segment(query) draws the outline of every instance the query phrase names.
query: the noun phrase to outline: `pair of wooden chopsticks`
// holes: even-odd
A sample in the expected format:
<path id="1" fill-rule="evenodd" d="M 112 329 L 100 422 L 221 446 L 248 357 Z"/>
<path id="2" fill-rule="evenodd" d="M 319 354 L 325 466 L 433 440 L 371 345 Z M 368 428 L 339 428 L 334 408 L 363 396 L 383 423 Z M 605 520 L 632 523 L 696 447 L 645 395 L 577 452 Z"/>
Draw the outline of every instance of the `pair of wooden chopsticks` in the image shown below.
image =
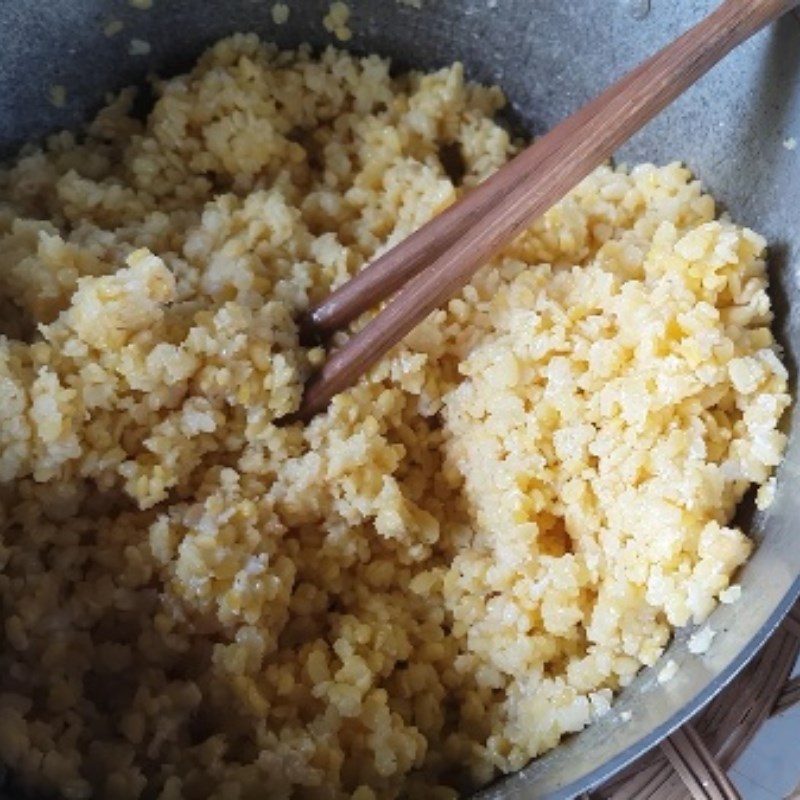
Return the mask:
<path id="1" fill-rule="evenodd" d="M 293 418 L 306 420 L 326 407 L 333 396 L 351 385 L 432 311 L 454 295 L 481 266 L 610 156 L 614 151 L 737 46 L 796 5 L 800 0 L 726 0 L 709 16 L 511 160 L 487 180 L 363 270 L 311 311 L 304 322 L 305 332 L 323 340 L 368 309 L 397 293 L 381 312 L 334 353 L 307 385 L 300 409 Z"/>

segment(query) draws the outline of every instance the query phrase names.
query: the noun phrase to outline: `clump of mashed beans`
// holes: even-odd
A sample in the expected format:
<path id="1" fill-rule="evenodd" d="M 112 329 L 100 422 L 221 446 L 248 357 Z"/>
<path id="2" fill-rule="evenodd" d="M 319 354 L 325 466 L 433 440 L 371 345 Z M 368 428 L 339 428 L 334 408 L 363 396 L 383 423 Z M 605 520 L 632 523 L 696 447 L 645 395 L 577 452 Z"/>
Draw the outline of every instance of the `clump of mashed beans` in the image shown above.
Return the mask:
<path id="1" fill-rule="evenodd" d="M 537 222 L 358 383 L 306 426 L 274 424 L 298 406 L 304 381 L 324 355 L 298 343 L 297 315 L 507 161 L 515 146 L 492 116 L 504 101 L 499 91 L 465 83 L 461 67 L 391 78 L 387 61 L 338 53 L 280 52 L 250 36 L 235 36 L 212 47 L 189 74 L 159 84 L 156 105 L 144 124 L 128 114 L 131 97 L 126 91 L 90 124 L 85 139 L 59 133 L 0 173 L 0 287 L 6 336 L 0 339 L 0 758 L 22 786 L 75 798 L 447 798 L 513 770 L 607 710 L 613 693 L 658 658 L 675 627 L 705 619 L 752 548 L 745 534 L 727 524 L 747 487 L 767 482 L 785 447 L 777 422 L 789 402 L 785 372 L 774 346 L 762 237 L 715 215 L 714 201 L 681 165 L 601 168 Z M 458 145 L 464 179 L 455 187 L 439 154 Z"/>

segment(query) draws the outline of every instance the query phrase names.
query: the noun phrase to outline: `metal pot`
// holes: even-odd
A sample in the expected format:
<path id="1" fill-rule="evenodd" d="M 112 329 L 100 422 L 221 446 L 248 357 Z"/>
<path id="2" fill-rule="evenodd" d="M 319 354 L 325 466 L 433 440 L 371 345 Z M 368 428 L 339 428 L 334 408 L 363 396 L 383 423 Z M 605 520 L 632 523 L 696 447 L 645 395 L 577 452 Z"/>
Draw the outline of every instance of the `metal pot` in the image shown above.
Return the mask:
<path id="1" fill-rule="evenodd" d="M 461 59 L 472 79 L 501 85 L 511 101 L 515 121 L 535 133 L 547 128 L 712 8 L 706 0 L 562 0 L 422 0 L 422 11 L 391 0 L 351 0 L 352 50 L 392 56 L 396 67 L 436 67 Z M 268 0 L 157 0 L 147 12 L 117 0 L 0 0 L 0 155 L 8 156 L 26 141 L 61 127 L 75 128 L 102 104 L 104 93 L 142 80 L 149 71 L 169 74 L 189 66 L 203 48 L 230 32 L 252 30 L 286 48 L 306 41 L 319 47 L 332 41 L 322 24 L 328 0 L 292 0 L 289 22 L 278 27 L 273 23 Z M 796 375 L 800 350 L 800 156 L 782 144 L 800 131 L 800 19 L 789 16 L 738 50 L 624 148 L 618 158 L 628 161 L 685 161 L 738 221 L 766 234 L 771 244 L 772 291 L 778 314 L 777 329 L 790 366 Z M 709 622 L 718 633 L 709 652 L 701 658 L 688 653 L 685 632 L 678 635 L 665 654 L 681 667 L 669 684 L 657 684 L 657 668 L 643 671 L 603 719 L 519 772 L 482 792 L 482 798 L 568 798 L 599 784 L 683 723 L 725 686 L 756 652 L 800 593 L 800 493 L 794 484 L 800 471 L 800 413 L 796 405 L 785 421 L 790 437 L 788 455 L 779 470 L 775 504 L 765 513 L 745 513 L 741 521 L 760 545 L 739 578 L 745 594 L 737 604 L 718 607 Z M 68 87 L 68 106 L 58 110 L 47 102 L 47 90 L 55 83 Z M 132 37 L 150 42 L 152 49 L 146 57 L 127 55 Z M 122 34 L 105 37 L 103 27 L 112 17 L 125 23 Z"/>

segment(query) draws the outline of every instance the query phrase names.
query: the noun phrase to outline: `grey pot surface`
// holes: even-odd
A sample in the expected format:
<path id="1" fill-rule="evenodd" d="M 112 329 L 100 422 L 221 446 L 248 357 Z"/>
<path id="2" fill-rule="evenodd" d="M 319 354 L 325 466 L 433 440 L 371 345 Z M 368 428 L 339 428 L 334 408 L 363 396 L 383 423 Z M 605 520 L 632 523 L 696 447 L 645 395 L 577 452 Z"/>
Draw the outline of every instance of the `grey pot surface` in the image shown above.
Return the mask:
<path id="1" fill-rule="evenodd" d="M 517 123 L 536 133 L 556 122 L 710 10 L 715 3 L 705 0 L 425 0 L 422 11 L 388 0 L 351 0 L 352 51 L 390 56 L 398 69 L 410 66 L 432 68 L 461 60 L 472 79 L 501 85 L 509 97 Z M 10 156 L 21 144 L 59 128 L 77 128 L 102 104 L 105 93 L 142 80 L 149 71 L 167 75 L 189 66 L 205 46 L 234 31 L 254 31 L 286 48 L 306 41 L 318 47 L 332 42 L 322 23 L 328 0 L 292 0 L 288 24 L 274 25 L 268 0 L 157 0 L 148 12 L 133 8 L 123 0 L 0 0 L 0 156 Z M 736 51 L 616 155 L 623 161 L 686 162 L 737 221 L 764 233 L 770 241 L 773 298 L 778 312 L 777 329 L 795 383 L 800 352 L 800 153 L 783 146 L 785 139 L 800 137 L 800 19 L 791 15 Z M 570 798 L 601 783 L 682 724 L 718 693 L 758 650 L 800 594 L 800 411 L 795 403 L 785 422 L 790 439 L 787 457 L 780 468 L 775 502 L 767 512 L 743 515 L 742 523 L 760 544 L 741 574 L 742 601 L 716 609 L 709 622 L 718 634 L 705 657 L 692 656 L 687 648 L 688 631 L 679 634 L 664 656 L 680 665 L 676 677 L 662 686 L 655 680 L 660 666 L 643 671 L 604 718 L 521 771 L 482 791 L 481 798 Z M 68 105 L 58 110 L 47 101 L 48 88 L 55 83 L 68 87 Z M 153 47 L 147 56 L 128 56 L 130 38 L 146 39 Z M 124 31 L 107 38 L 102 29 L 111 18 L 124 21 Z"/>

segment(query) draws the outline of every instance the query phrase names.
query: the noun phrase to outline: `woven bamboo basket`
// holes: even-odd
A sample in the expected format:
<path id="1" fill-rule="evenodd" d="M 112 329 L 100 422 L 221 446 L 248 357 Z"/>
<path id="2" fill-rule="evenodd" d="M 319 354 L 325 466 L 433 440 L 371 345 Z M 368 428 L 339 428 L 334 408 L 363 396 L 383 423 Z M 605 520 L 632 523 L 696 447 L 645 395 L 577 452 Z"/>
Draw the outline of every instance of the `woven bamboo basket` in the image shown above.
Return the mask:
<path id="1" fill-rule="evenodd" d="M 800 601 L 779 628 L 757 656 L 703 711 L 599 790 L 582 796 L 581 800 L 736 800 L 741 796 L 726 774 L 766 720 L 800 703 L 800 677 L 789 678 L 800 653 Z M 800 800 L 800 784 L 787 799 Z M 797 742 L 798 760 L 800 760 L 800 735 Z"/>

